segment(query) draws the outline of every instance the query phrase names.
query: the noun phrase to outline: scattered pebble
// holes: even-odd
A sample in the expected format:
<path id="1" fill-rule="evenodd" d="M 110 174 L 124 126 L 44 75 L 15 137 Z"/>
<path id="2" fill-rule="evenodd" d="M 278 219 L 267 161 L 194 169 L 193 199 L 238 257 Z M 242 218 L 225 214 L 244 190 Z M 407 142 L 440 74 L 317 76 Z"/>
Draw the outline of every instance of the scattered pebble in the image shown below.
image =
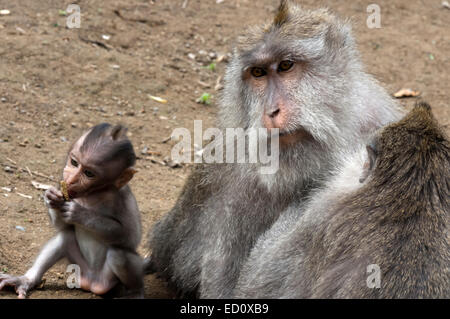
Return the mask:
<path id="1" fill-rule="evenodd" d="M 23 194 L 21 193 L 17 193 L 17 195 L 18 195 L 25 198 L 30 199 L 32 199 L 32 196 Z"/>
<path id="2" fill-rule="evenodd" d="M 221 80 L 222 80 L 221 76 L 219 76 L 216 81 L 216 83 L 215 88 L 214 86 L 215 91 L 218 91 L 224 88 L 223 87 Z"/>
<path id="3" fill-rule="evenodd" d="M 164 103 L 163 104 L 167 103 L 167 100 L 160 97 L 149 95 L 148 96 L 149 98 L 160 103 Z"/>
<path id="4" fill-rule="evenodd" d="M 172 139 L 170 135 L 169 137 L 166 138 L 161 141 L 161 143 L 166 143 Z"/>
<path id="5" fill-rule="evenodd" d="M 3 10 L 0 10 L 0 15 L 9 15 L 10 14 L 10 10 L 5 9 L 1 9 Z"/>
<path id="6" fill-rule="evenodd" d="M 61 135 L 60 140 L 63 142 L 67 142 L 68 141 L 66 137 L 62 136 Z"/>
<path id="7" fill-rule="evenodd" d="M 450 5 L 448 1 L 443 1 L 442 4 L 443 7 L 449 9 L 450 9 Z"/>
<path id="8" fill-rule="evenodd" d="M 211 85 L 207 83 L 200 80 L 196 82 L 199 84 L 204 88 L 211 88 Z"/>
<path id="9" fill-rule="evenodd" d="M 160 116 L 159 119 L 163 120 L 167 120 L 169 119 L 165 116 Z"/>
<path id="10" fill-rule="evenodd" d="M 23 29 L 19 27 L 16 27 L 16 29 L 19 33 L 24 34 L 26 34 L 26 31 Z"/>
<path id="11" fill-rule="evenodd" d="M 4 97 L 3 97 L 0 99 L 2 103 L 4 103 L 8 100 Z"/>
<path id="12" fill-rule="evenodd" d="M 420 95 L 420 93 L 419 91 L 415 91 L 411 89 L 407 88 L 406 89 L 402 89 L 395 93 L 394 92 L 394 97 L 396 98 L 411 97 L 415 97 Z"/>
<path id="13" fill-rule="evenodd" d="M 5 173 L 6 172 L 9 173 L 13 173 L 14 171 L 11 167 L 7 166 L 4 168 Z"/>
<path id="14" fill-rule="evenodd" d="M 31 183 L 33 186 L 35 188 L 39 190 L 47 190 L 51 188 L 51 186 L 49 185 L 43 184 L 35 181 L 31 181 Z"/>
<path id="15" fill-rule="evenodd" d="M 107 40 L 108 40 L 112 37 L 109 35 L 104 35 L 106 34 L 102 35 L 102 39 Z"/>
<path id="16" fill-rule="evenodd" d="M 225 54 L 222 54 L 218 56 L 216 60 L 216 62 L 220 63 L 221 62 L 227 62 L 229 58 L 229 56 Z"/>
<path id="17" fill-rule="evenodd" d="M 191 53 L 189 53 L 188 56 L 190 59 L 195 60 L 196 56 L 195 54 Z"/>
<path id="18" fill-rule="evenodd" d="M 22 231 L 25 231 L 25 228 L 22 226 L 15 226 L 15 229 Z"/>
<path id="19" fill-rule="evenodd" d="M 168 167 L 173 168 L 179 168 L 181 167 L 181 163 L 178 161 L 171 159 L 167 157 L 165 159 L 164 157 L 164 162 Z"/>
<path id="20" fill-rule="evenodd" d="M 40 283 L 40 284 L 36 286 L 36 289 L 43 289 L 43 288 L 45 284 L 46 280 L 47 279 L 43 278 Z"/>
<path id="21" fill-rule="evenodd" d="M 114 69 L 120 69 L 120 66 L 118 65 L 112 65 L 111 67 Z"/>
<path id="22" fill-rule="evenodd" d="M 12 192 L 12 188 L 6 187 L 2 187 L 1 189 L 8 192 Z"/>

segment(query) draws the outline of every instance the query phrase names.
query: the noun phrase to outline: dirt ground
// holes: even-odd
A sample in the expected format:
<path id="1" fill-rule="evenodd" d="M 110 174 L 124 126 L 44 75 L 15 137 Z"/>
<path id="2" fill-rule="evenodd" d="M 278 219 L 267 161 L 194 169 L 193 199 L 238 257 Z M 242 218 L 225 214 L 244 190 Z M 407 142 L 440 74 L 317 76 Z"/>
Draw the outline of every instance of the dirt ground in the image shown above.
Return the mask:
<path id="1" fill-rule="evenodd" d="M 208 67 L 215 59 L 230 52 L 235 38 L 245 26 L 259 23 L 270 18 L 278 4 L 278 0 L 223 0 L 170 0 L 74 1 L 81 7 L 81 29 L 68 29 L 63 11 L 71 1 L 0 0 L 0 10 L 7 9 L 11 12 L 0 17 L 0 271 L 22 275 L 30 265 L 41 247 L 53 234 L 42 198 L 43 191 L 33 188 L 31 181 L 54 185 L 59 181 L 63 162 L 71 141 L 90 126 L 101 122 L 122 123 L 129 127 L 130 137 L 139 156 L 137 166 L 139 172 L 131 184 L 141 209 L 144 238 L 151 225 L 172 207 L 189 172 L 190 167 L 172 168 L 163 164 L 174 143 L 166 141 L 174 128 L 183 127 L 193 130 L 193 119 L 203 119 L 204 127 L 213 125 L 217 107 L 217 84 L 224 72 L 227 61 L 217 62 L 215 71 Z M 421 91 L 421 97 L 430 102 L 440 122 L 450 131 L 450 10 L 442 7 L 441 0 L 418 0 L 376 1 L 381 9 L 381 29 L 368 29 L 366 7 L 374 1 L 322 1 L 306 0 L 301 2 L 307 9 L 327 5 L 341 16 L 351 18 L 362 59 L 368 69 L 392 94 L 403 87 Z M 66 288 L 65 263 L 60 263 L 45 274 L 45 285 L 31 294 L 29 298 L 97 298 L 93 294 Z M 147 275 L 145 282 L 145 296 L 149 298 L 172 298 L 163 281 Z M 212 95 L 210 105 L 199 104 L 194 101 L 205 92 Z M 409 108 L 416 102 L 414 98 L 398 101 Z M 15 298 L 15 293 L 0 291 L 0 298 Z M 167 99 L 166 105 L 152 100 L 149 95 Z M 138 252 L 145 254 L 142 244 Z"/>

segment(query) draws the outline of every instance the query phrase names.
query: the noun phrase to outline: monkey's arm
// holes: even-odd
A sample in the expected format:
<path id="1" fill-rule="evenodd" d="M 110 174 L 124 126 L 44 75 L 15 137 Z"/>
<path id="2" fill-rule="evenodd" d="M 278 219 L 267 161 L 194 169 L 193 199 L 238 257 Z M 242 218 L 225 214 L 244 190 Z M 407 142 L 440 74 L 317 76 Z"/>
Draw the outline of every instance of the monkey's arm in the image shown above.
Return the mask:
<path id="1" fill-rule="evenodd" d="M 120 219 L 116 218 L 113 213 L 114 208 L 106 206 L 94 207 L 86 207 L 74 201 L 66 202 L 61 206 L 60 215 L 64 222 L 81 227 L 101 238 L 104 242 L 112 245 L 116 244 L 119 245 L 123 244 L 127 239 L 126 228 Z"/>
<path id="2" fill-rule="evenodd" d="M 144 262 L 146 273 L 161 272 L 165 272 L 170 273 L 175 266 L 171 261 L 178 252 L 192 251 L 186 248 L 193 242 L 198 242 L 198 239 L 192 237 L 200 236 L 200 231 L 198 230 L 202 207 L 207 199 L 211 196 L 211 185 L 204 180 L 209 175 L 203 165 L 197 165 L 190 174 L 174 207 L 165 216 L 165 217 L 156 223 L 148 235 L 148 247 L 151 248 L 151 257 L 146 258 Z M 194 257 L 189 261 L 200 259 Z M 184 269 L 191 268 L 185 264 Z M 209 181 L 216 181 L 212 177 Z M 193 276 L 184 276 L 187 277 L 195 277 Z M 193 273 L 197 273 L 196 269 Z M 199 249 L 194 252 L 199 252 Z"/>
<path id="3" fill-rule="evenodd" d="M 18 297 L 22 299 L 26 297 L 27 292 L 34 288 L 41 280 L 44 273 L 59 260 L 65 256 L 64 251 L 65 235 L 61 232 L 53 238 L 43 247 L 32 267 L 22 276 L 17 277 L 5 274 L 0 274 L 0 291 L 6 286 L 14 286 Z"/>

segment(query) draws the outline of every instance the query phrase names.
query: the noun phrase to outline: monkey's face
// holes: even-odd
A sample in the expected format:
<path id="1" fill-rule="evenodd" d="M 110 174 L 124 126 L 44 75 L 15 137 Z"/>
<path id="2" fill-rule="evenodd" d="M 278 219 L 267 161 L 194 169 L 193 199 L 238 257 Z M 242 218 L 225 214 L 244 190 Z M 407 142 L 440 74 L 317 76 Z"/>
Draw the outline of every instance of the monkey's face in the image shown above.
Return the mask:
<path id="1" fill-rule="evenodd" d="M 94 147 L 88 150 L 82 150 L 81 147 L 85 141 L 86 133 L 74 144 L 67 157 L 66 164 L 63 171 L 63 179 L 66 183 L 70 199 L 80 197 L 105 186 L 111 182 L 109 176 L 118 169 L 106 161 L 102 161 L 102 165 L 99 165 L 99 152 L 98 147 Z M 109 174 L 105 174 L 105 172 L 110 172 Z"/>
<path id="2" fill-rule="evenodd" d="M 254 95 L 261 100 L 260 119 L 262 126 L 270 130 L 278 127 L 280 136 L 280 144 L 293 143 L 299 139 L 308 137 L 307 132 L 301 127 L 296 125 L 293 120 L 297 117 L 296 114 L 295 100 L 291 93 L 296 87 L 297 80 L 301 77 L 302 69 L 302 64 L 288 59 L 272 61 L 268 63 L 261 62 L 247 68 L 243 71 L 243 79 Z"/>
<path id="3" fill-rule="evenodd" d="M 280 146 L 315 140 L 327 142 L 326 137 L 336 135 L 339 131 L 339 125 L 338 121 L 341 117 L 341 106 L 333 103 L 338 99 L 331 95 L 340 85 L 335 85 L 336 77 L 329 78 L 327 74 L 320 74 L 319 70 L 315 69 L 313 64 L 301 59 L 282 57 L 273 57 L 272 61 L 266 63 L 262 60 L 257 58 L 250 66 L 243 69 L 242 79 L 247 90 L 244 109 L 247 114 L 251 127 L 264 127 L 268 129 L 278 128 L 280 136 Z M 260 53 L 259 56 L 270 56 L 265 53 Z"/>
<path id="4" fill-rule="evenodd" d="M 63 180 L 66 182 L 69 195 L 70 198 L 80 197 L 99 184 L 101 176 L 96 167 L 94 167 L 85 164 L 89 163 L 89 159 L 80 152 L 78 148 L 74 148 L 68 155 L 66 164 L 63 171 Z"/>
<path id="5" fill-rule="evenodd" d="M 312 38 L 297 38 L 273 31 L 273 34 L 265 35 L 251 50 L 238 53 L 234 65 L 230 66 L 234 69 L 240 68 L 242 85 L 240 92 L 242 98 L 234 99 L 242 101 L 241 110 L 244 114 L 243 118 L 247 120 L 246 127 L 253 127 L 278 128 L 280 133 L 280 146 L 284 145 L 315 140 L 322 143 L 329 144 L 342 134 L 342 129 L 349 125 L 346 107 L 345 96 L 348 90 L 346 78 L 348 70 L 345 55 L 340 51 L 334 53 L 330 60 L 330 43 L 326 43 L 326 35 L 322 37 L 316 36 Z"/>
<path id="6" fill-rule="evenodd" d="M 286 7 L 281 8 L 272 24 L 251 28 L 238 39 L 233 58 L 227 69 L 225 88 L 222 101 L 228 110 L 221 110 L 222 122 L 228 127 L 240 126 L 246 128 L 265 127 L 269 129 L 278 128 L 280 133 L 280 146 L 295 143 L 305 145 L 337 145 L 342 137 L 351 136 L 356 126 L 349 104 L 352 87 L 351 83 L 357 75 L 359 63 L 354 51 L 353 40 L 349 26 L 341 22 L 326 10 L 307 11 L 290 2 Z"/>

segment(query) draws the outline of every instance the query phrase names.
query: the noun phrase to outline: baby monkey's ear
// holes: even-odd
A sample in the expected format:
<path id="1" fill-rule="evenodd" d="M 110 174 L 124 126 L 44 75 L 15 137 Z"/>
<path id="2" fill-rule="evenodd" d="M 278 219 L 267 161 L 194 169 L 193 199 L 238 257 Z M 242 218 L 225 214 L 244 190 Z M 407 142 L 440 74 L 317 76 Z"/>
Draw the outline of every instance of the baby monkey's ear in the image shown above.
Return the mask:
<path id="1" fill-rule="evenodd" d="M 113 140 L 116 141 L 120 140 L 125 139 L 127 138 L 126 133 L 127 135 L 127 128 L 121 125 L 115 125 L 115 126 L 111 128 L 110 134 Z"/>
<path id="2" fill-rule="evenodd" d="M 375 166 L 376 159 L 377 157 L 377 152 L 376 143 L 373 139 L 369 144 L 366 145 L 367 154 L 367 158 L 365 162 L 363 167 L 363 171 L 362 175 L 359 180 L 360 183 L 363 183 L 372 172 L 372 171 Z"/>
<path id="3" fill-rule="evenodd" d="M 138 171 L 135 169 L 131 167 L 126 169 L 122 172 L 122 173 L 117 179 L 114 184 L 115 185 L 117 189 L 119 189 L 126 185 L 133 177 Z"/>

